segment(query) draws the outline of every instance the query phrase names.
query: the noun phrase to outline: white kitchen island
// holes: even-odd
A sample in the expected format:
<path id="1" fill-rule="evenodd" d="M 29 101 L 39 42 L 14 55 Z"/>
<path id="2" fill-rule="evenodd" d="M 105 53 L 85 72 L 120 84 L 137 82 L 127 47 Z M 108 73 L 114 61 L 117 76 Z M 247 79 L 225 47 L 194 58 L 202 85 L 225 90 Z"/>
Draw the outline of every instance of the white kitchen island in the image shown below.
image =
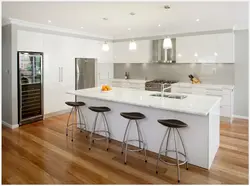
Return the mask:
<path id="1" fill-rule="evenodd" d="M 167 128 L 156 121 L 159 119 L 177 119 L 186 123 L 188 127 L 179 130 L 184 142 L 186 149 L 189 162 L 191 164 L 208 169 L 210 168 L 219 146 L 220 136 L 220 97 L 197 95 L 187 95 L 187 97 L 181 100 L 177 99 L 151 96 L 149 95 L 160 92 L 149 91 L 124 88 L 119 88 L 113 87 L 113 90 L 108 92 L 101 92 L 100 87 L 85 89 L 66 92 L 77 96 L 77 100 L 85 102 L 87 105 L 81 108 L 87 119 L 87 124 L 88 130 L 92 129 L 93 124 L 96 113 L 89 110 L 88 106 L 107 106 L 112 110 L 106 114 L 111 133 L 111 138 L 122 142 L 125 129 L 128 121 L 119 115 L 122 112 L 142 112 L 146 117 L 146 119 L 140 120 L 139 124 L 141 127 L 144 138 L 146 140 L 148 150 L 158 153 L 160 145 Z M 130 137 L 136 137 L 136 130 L 135 125 L 131 127 Z M 169 149 L 173 149 L 174 145 L 173 138 L 171 134 L 169 144 Z M 182 151 L 181 144 L 178 140 L 178 147 L 179 151 Z M 168 155 L 175 158 L 175 154 L 170 152 Z M 168 95 L 172 93 L 164 93 Z"/>

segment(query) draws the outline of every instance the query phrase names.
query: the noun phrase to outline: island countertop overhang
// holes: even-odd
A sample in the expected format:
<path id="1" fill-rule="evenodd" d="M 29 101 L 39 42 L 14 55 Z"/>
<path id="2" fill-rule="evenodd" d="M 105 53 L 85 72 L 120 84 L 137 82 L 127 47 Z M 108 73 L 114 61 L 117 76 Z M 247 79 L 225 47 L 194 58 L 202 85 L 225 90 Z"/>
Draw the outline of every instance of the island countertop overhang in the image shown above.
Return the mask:
<path id="1" fill-rule="evenodd" d="M 152 94 L 158 93 L 160 92 L 152 91 L 138 90 L 134 89 L 124 88 L 113 87 L 111 91 L 106 92 L 102 92 L 99 86 L 94 88 L 82 89 L 78 90 L 68 91 L 67 93 L 72 95 L 84 97 L 92 99 L 96 99 L 127 104 L 158 109 L 176 112 L 180 112 L 185 113 L 197 115 L 206 116 L 208 115 L 210 111 L 221 99 L 220 97 L 212 96 L 197 95 L 185 94 L 178 94 L 181 95 L 187 95 L 186 99 L 178 100 L 179 99 L 166 98 L 150 96 Z M 172 93 L 164 93 L 167 94 L 174 94 Z"/>

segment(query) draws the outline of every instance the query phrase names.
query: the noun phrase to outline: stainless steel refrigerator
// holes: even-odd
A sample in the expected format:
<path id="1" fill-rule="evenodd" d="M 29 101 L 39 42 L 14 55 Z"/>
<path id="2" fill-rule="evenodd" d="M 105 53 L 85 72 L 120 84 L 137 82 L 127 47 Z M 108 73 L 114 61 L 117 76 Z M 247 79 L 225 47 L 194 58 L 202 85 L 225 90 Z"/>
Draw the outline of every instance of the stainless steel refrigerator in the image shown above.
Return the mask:
<path id="1" fill-rule="evenodd" d="M 96 80 L 95 76 L 96 72 L 95 74 L 96 61 L 98 61 L 94 58 L 76 58 L 75 61 L 75 88 L 76 90 L 90 88 L 95 87 Z"/>
<path id="2" fill-rule="evenodd" d="M 42 120 L 44 115 L 43 106 L 43 53 L 39 52 L 18 51 L 18 88 L 18 111 L 19 109 L 18 115 L 18 119 L 19 125 L 31 123 L 35 121 Z"/>

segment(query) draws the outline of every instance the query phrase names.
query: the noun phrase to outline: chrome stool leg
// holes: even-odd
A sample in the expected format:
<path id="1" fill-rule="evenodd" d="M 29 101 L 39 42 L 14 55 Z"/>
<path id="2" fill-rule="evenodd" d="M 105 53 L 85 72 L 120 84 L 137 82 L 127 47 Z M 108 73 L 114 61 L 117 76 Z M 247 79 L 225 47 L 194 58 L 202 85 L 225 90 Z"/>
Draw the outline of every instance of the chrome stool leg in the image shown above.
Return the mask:
<path id="1" fill-rule="evenodd" d="M 178 148 L 177 147 L 176 138 L 175 129 L 173 129 L 174 140 L 175 144 L 176 159 L 177 170 L 178 180 L 179 183 L 180 181 L 180 174 L 179 159 Z"/>
<path id="2" fill-rule="evenodd" d="M 81 133 L 82 131 L 82 125 L 80 113 L 79 108 L 76 107 L 76 112 L 79 116 L 80 130 Z"/>
<path id="3" fill-rule="evenodd" d="M 111 134 L 109 126 L 107 120 L 105 113 L 101 113 L 103 114 L 103 117 L 105 121 L 108 133 L 109 143 L 111 140 L 110 134 L 111 136 Z"/>
<path id="4" fill-rule="evenodd" d="M 128 144 L 128 139 L 130 130 L 128 129 L 126 137 L 125 146 L 126 144 L 125 149 L 124 165 L 125 164 L 127 163 L 127 158 Z M 130 127 L 130 122 L 129 125 L 128 127 Z"/>
<path id="5" fill-rule="evenodd" d="M 83 126 L 83 130 L 87 131 L 87 126 L 86 119 L 80 108 L 77 109 L 78 111 L 80 123 L 80 132 L 82 132 L 82 124 Z M 82 118 L 84 123 L 83 125 L 82 120 Z M 86 139 L 88 136 L 89 135 L 86 135 Z"/>
<path id="6" fill-rule="evenodd" d="M 147 152 L 146 142 L 144 141 L 142 133 L 137 120 L 135 120 L 138 132 L 139 144 L 143 143 L 144 157 L 146 163 L 147 161 L 147 155 L 146 150 Z M 141 145 L 139 145 L 139 148 L 141 148 Z"/>
<path id="7" fill-rule="evenodd" d="M 66 131 L 66 136 L 68 136 L 68 132 L 69 122 L 71 115 L 72 115 L 73 107 L 72 107 L 69 117 L 68 117 Z"/>
<path id="8" fill-rule="evenodd" d="M 123 139 L 122 145 L 122 149 L 121 154 L 123 154 L 124 145 L 125 141 L 126 133 L 127 135 L 128 128 L 130 124 L 130 120 L 131 121 L 130 119 L 126 127 Z"/>
<path id="9" fill-rule="evenodd" d="M 103 122 L 104 126 L 106 132 L 105 133 L 107 140 L 107 150 L 108 152 L 109 148 L 110 134 L 109 127 L 104 113 L 102 113 Z"/>
<path id="10" fill-rule="evenodd" d="M 73 139 L 74 135 L 73 137 L 74 133 L 73 134 L 74 130 L 74 126 L 75 120 L 76 109 L 77 108 L 73 107 L 72 117 L 71 130 L 71 136 L 72 136 L 71 140 L 73 143 Z"/>
<path id="11" fill-rule="evenodd" d="M 169 128 L 167 137 L 166 148 L 165 156 L 167 157 L 167 151 L 169 140 L 171 129 L 172 128 Z"/>
<path id="12" fill-rule="evenodd" d="M 106 114 L 102 112 L 97 112 L 94 122 L 93 129 L 90 135 L 90 139 L 89 150 L 91 150 L 92 144 L 93 142 L 94 144 L 94 140 L 106 140 L 107 142 L 107 149 L 106 149 L 108 152 L 109 148 L 110 136 L 110 132 L 107 120 L 105 115 Z M 100 113 L 101 113 L 102 117 L 102 122 L 104 126 L 104 130 L 96 130 L 97 121 L 99 114 Z M 105 133 L 105 137 L 93 137 L 93 134 L 97 134 L 99 133 Z"/>
<path id="13" fill-rule="evenodd" d="M 135 121 L 138 135 L 138 140 L 139 138 L 138 142 L 140 150 L 141 148 L 141 134 L 140 133 L 138 124 L 136 120 Z"/>
<path id="14" fill-rule="evenodd" d="M 162 141 L 159 149 L 157 161 L 156 166 L 156 172 L 158 175 L 158 166 L 160 158 L 161 152 L 162 147 L 164 142 L 169 130 L 169 128 L 168 128 L 165 133 Z"/>
<path id="15" fill-rule="evenodd" d="M 124 164 L 127 164 L 127 157 L 128 151 L 139 151 L 139 152 L 143 150 L 144 150 L 145 163 L 146 161 L 147 163 L 147 156 L 146 152 L 147 148 L 146 147 L 146 143 L 143 138 L 140 127 L 139 126 L 137 120 L 135 120 L 136 127 L 137 129 L 138 139 L 133 139 L 129 140 L 129 136 L 131 123 L 131 120 L 129 120 L 126 128 L 125 131 L 122 144 L 122 150 L 121 152 L 123 155 L 124 147 L 125 144 L 125 151 L 124 160 Z M 128 149 L 129 142 L 133 142 L 131 141 L 136 142 L 138 142 L 138 146 L 140 147 L 136 147 L 139 149 Z M 143 143 L 143 147 L 142 149 L 142 145 Z M 126 141 L 125 139 L 126 137 Z"/>
<path id="16" fill-rule="evenodd" d="M 169 164 L 167 165 L 177 166 L 177 169 L 178 183 L 180 182 L 180 165 L 182 165 L 186 164 L 186 168 L 188 171 L 188 161 L 186 152 L 182 138 L 177 128 L 173 128 L 169 127 L 168 128 L 161 143 L 161 145 L 159 151 L 158 157 L 156 165 L 156 173 L 158 173 L 158 162 L 161 161 L 164 163 Z M 165 156 L 166 155 L 168 151 L 171 152 L 175 152 L 176 156 L 176 162 L 174 163 L 167 162 L 166 160 L 161 159 L 161 153 L 164 152 L 165 152 Z M 167 149 L 168 147 L 169 138 L 171 131 L 173 131 L 174 141 L 174 150 L 170 150 Z M 181 144 L 182 144 L 184 153 L 183 153 L 179 151 L 178 152 L 177 141 L 176 131 L 177 131 L 179 138 L 180 136 Z M 166 150 L 162 151 L 163 142 L 165 141 L 166 135 L 167 137 L 167 138 Z M 179 156 L 180 155 L 182 155 L 183 156 L 185 160 L 184 161 L 180 163 Z"/>
<path id="17" fill-rule="evenodd" d="M 183 141 L 178 129 L 176 128 L 178 134 L 181 141 L 184 152 L 185 155 L 187 160 L 186 161 L 186 170 L 188 170 L 188 160 L 185 148 Z"/>
<path id="18" fill-rule="evenodd" d="M 89 150 L 91 150 L 92 144 L 94 140 L 91 138 L 93 138 L 93 134 L 95 131 L 96 126 L 97 122 L 97 120 L 99 113 L 97 113 L 95 118 L 93 128 L 90 135 L 89 142 L 90 140 L 89 146 Z"/>

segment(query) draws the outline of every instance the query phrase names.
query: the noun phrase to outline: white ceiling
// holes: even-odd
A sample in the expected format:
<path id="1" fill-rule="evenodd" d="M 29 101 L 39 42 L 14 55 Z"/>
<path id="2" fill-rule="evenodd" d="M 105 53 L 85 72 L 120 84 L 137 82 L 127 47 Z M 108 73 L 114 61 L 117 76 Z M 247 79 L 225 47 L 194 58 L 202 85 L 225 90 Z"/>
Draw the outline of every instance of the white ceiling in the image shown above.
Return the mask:
<path id="1" fill-rule="evenodd" d="M 50 25 L 74 30 L 104 37 L 110 37 L 116 39 L 135 37 L 182 33 L 201 31 L 224 29 L 232 29 L 235 24 L 239 28 L 248 28 L 248 2 L 170 2 L 166 3 L 162 2 L 124 2 L 120 3 L 116 2 L 2 2 L 2 13 L 4 18 L 13 18 L 31 22 Z M 171 10 L 166 10 L 162 7 L 167 4 L 171 6 Z M 136 12 L 134 16 L 129 15 L 130 12 Z M 108 17 L 107 21 L 102 20 L 103 17 Z M 53 21 L 49 24 L 47 20 Z M 201 21 L 196 22 L 197 18 Z M 131 31 L 127 30 L 131 27 Z M 157 27 L 159 23 L 161 26 Z"/>

